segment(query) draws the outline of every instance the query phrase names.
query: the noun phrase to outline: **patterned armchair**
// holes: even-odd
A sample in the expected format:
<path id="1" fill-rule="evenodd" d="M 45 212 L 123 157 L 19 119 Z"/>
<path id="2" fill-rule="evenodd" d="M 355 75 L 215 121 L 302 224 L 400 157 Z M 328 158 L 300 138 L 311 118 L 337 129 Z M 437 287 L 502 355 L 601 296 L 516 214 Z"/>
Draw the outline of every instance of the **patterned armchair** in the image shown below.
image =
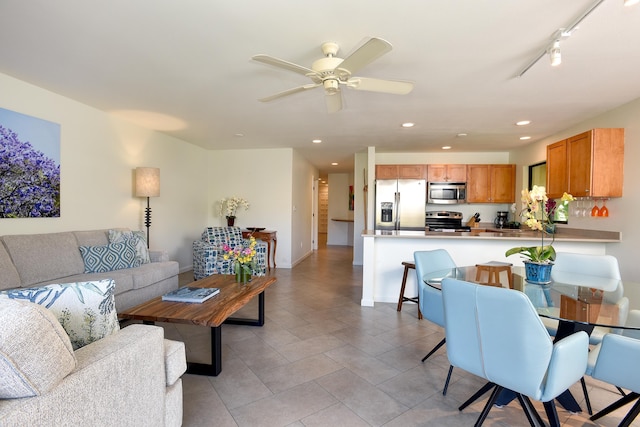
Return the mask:
<path id="1" fill-rule="evenodd" d="M 240 227 L 209 227 L 202 233 L 201 240 L 193 242 L 193 267 L 195 280 L 198 280 L 213 274 L 234 274 L 233 260 L 224 260 L 222 246 L 225 243 L 234 249 L 237 245 L 248 246 L 248 239 L 243 239 Z M 267 243 L 258 239 L 256 247 L 255 266 L 251 274 L 257 276 L 262 276 L 266 274 L 267 261 Z"/>

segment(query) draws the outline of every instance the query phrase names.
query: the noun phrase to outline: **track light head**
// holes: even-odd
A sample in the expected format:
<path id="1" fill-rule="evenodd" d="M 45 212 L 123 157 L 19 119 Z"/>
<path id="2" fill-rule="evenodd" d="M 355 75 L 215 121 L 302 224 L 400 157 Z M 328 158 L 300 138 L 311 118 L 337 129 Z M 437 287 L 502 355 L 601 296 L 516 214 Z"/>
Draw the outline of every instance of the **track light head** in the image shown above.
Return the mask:
<path id="1" fill-rule="evenodd" d="M 550 59 L 551 66 L 556 66 L 560 65 L 562 61 L 561 57 L 560 44 L 559 40 L 555 40 L 553 43 L 552 47 L 548 50 L 548 52 Z"/>

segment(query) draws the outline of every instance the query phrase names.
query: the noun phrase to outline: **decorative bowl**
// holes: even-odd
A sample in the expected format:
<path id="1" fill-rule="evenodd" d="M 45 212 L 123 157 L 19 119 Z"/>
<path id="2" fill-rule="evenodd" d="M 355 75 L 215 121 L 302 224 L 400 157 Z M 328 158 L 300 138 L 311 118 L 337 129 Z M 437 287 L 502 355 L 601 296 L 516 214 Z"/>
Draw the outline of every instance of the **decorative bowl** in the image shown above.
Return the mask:
<path id="1" fill-rule="evenodd" d="M 264 228 L 266 227 L 247 227 L 247 231 L 248 230 L 252 232 L 258 232 L 266 229 Z"/>

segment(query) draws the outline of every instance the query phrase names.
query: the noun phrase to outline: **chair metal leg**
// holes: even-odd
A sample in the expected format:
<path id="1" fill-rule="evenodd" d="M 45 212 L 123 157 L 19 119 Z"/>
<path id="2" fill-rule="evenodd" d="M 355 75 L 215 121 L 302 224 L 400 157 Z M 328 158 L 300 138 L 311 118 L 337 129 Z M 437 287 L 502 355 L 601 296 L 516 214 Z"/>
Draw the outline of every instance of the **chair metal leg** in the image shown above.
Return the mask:
<path id="1" fill-rule="evenodd" d="M 446 341 L 446 338 L 444 338 L 422 359 L 422 363 L 423 362 L 427 359 L 434 353 L 444 345 Z"/>
<path id="2" fill-rule="evenodd" d="M 588 393 L 586 386 L 586 383 L 584 377 L 582 377 L 581 380 L 582 389 L 585 397 L 585 402 L 587 409 L 589 415 L 593 415 L 592 409 Z"/>
<path id="3" fill-rule="evenodd" d="M 619 425 L 619 427 L 629 427 L 640 412 L 640 400 L 636 402 L 632 408 L 623 419 Z"/>
<path id="4" fill-rule="evenodd" d="M 620 399 L 611 404 L 599 412 L 594 415 L 590 417 L 590 420 L 594 421 L 616 410 L 638 398 L 640 394 L 633 392 L 631 392 Z"/>
<path id="5" fill-rule="evenodd" d="M 479 417 L 473 427 L 478 427 L 482 426 L 488 415 L 500 391 L 502 391 L 503 387 L 495 384 L 495 387 L 490 397 L 482 411 Z"/>
<path id="6" fill-rule="evenodd" d="M 453 365 L 450 365 L 448 373 L 443 391 L 443 396 L 446 396 L 447 391 L 451 376 L 452 375 Z"/>
<path id="7" fill-rule="evenodd" d="M 560 427 L 560 424 L 556 408 L 555 403 L 552 399 L 551 401 L 545 402 L 543 404 L 549 421 L 550 427 Z"/>
<path id="8" fill-rule="evenodd" d="M 488 382 L 458 408 L 460 412 L 461 411 L 463 410 L 472 403 L 494 387 L 496 386 L 496 384 L 491 382 Z"/>
<path id="9" fill-rule="evenodd" d="M 517 392 L 517 398 L 524 412 L 531 427 L 545 426 L 543 422 L 542 424 L 540 417 L 532 406 L 530 400 L 525 396 Z M 538 421 L 538 424 L 535 422 Z"/>

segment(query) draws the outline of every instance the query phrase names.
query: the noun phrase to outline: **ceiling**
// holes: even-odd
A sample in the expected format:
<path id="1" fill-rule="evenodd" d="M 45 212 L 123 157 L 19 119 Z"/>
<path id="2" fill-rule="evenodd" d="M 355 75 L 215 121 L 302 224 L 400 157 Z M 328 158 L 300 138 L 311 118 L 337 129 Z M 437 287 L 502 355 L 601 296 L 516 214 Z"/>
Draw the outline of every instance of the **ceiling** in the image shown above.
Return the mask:
<path id="1" fill-rule="evenodd" d="M 504 151 L 535 141 L 640 97 L 640 6 L 623 7 L 622 0 L 606 0 L 587 16 L 571 37 L 561 43 L 562 65 L 551 68 L 547 54 L 520 78 L 515 76 L 549 45 L 553 33 L 575 21 L 595 0 L 395 0 L 325 0 L 319 3 L 291 0 L 239 0 L 233 1 L 177 0 L 1 0 L 0 11 L 0 72 L 209 149 L 295 148 L 324 174 L 353 170 L 353 154 L 374 145 L 377 152 L 440 152 L 443 145 L 450 145 L 452 151 Z M 265 103 L 256 99 L 311 82 L 307 77 L 250 60 L 254 54 L 267 54 L 308 67 L 322 56 L 321 44 L 327 41 L 338 42 L 342 58 L 372 35 L 391 42 L 393 50 L 357 72 L 358 76 L 412 81 L 416 85 L 409 95 L 394 95 L 343 89 L 344 110 L 328 115 L 321 87 Z M 528 127 L 515 126 L 516 120 L 532 120 Z M 414 128 L 402 129 L 402 122 L 415 122 Z M 532 136 L 528 142 L 518 139 L 525 135 Z"/>

